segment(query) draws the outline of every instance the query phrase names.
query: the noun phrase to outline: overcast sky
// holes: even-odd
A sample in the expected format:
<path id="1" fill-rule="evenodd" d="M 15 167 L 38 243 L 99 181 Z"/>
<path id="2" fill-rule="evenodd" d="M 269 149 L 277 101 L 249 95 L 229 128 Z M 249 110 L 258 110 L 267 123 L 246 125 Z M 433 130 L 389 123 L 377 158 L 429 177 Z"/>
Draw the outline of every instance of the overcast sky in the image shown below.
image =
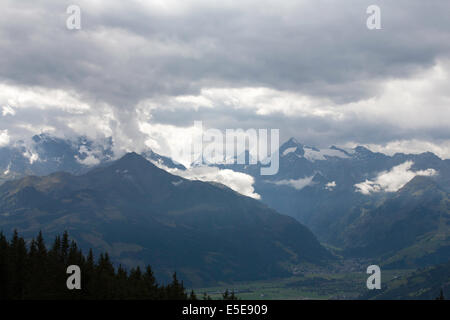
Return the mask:
<path id="1" fill-rule="evenodd" d="M 78 1 L 44 0 L 0 0 L 0 147 L 42 132 L 68 137 L 84 135 L 95 139 L 113 135 L 117 150 L 139 151 L 149 146 L 167 156 L 184 144 L 196 120 L 202 120 L 206 128 L 279 128 L 281 141 L 293 136 L 303 143 L 320 147 L 333 145 L 350 146 L 357 144 L 370 146 L 374 150 L 390 153 L 397 151 L 432 151 L 444 158 L 450 158 L 450 1 L 397 0 L 381 1 L 348 0 L 324 1 L 217 1 L 83 0 Z M 67 6 L 75 4 L 81 8 L 81 30 L 70 30 L 66 28 Z M 366 27 L 367 7 L 376 3 L 381 9 L 381 30 L 370 30 Z"/>

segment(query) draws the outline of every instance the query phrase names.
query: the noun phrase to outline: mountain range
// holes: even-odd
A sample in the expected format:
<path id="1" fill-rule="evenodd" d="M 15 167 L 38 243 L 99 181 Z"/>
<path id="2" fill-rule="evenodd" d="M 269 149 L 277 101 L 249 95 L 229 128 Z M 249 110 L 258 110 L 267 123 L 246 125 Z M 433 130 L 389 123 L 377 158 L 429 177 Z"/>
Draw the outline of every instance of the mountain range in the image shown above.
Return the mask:
<path id="1" fill-rule="evenodd" d="M 65 139 L 56 137 L 46 134 L 40 134 L 32 137 L 30 142 L 19 141 L 9 146 L 0 147 L 0 184 L 6 181 L 15 179 L 30 175 L 42 176 L 57 172 L 66 172 L 74 174 L 80 174 L 85 173 L 96 166 L 101 166 L 110 163 L 116 158 L 113 148 L 113 142 L 111 138 L 104 139 L 100 141 L 95 142 L 85 137 L 78 137 L 75 139 Z M 169 168 L 174 168 L 184 170 L 185 167 L 169 158 L 158 154 L 149 149 L 140 154 L 145 158 L 157 164 L 161 164 Z"/>
<path id="2" fill-rule="evenodd" d="M 120 159 L 93 169 L 81 175 L 59 172 L 44 176 L 27 176 L 21 179 L 9 181 L 0 186 L 0 229 L 7 233 L 15 229 L 25 236 L 33 236 L 41 229 L 45 235 L 53 235 L 65 230 L 84 248 L 93 247 L 98 252 L 107 250 L 116 262 L 128 266 L 151 264 L 162 279 L 167 279 L 174 270 L 189 284 L 204 284 L 215 281 L 260 279 L 288 275 L 291 267 L 303 263 L 320 264 L 333 257 L 320 244 L 312 233 L 293 218 L 280 214 L 258 201 L 241 195 L 222 185 L 184 179 L 164 171 L 136 153 L 129 153 Z"/>
<path id="3" fill-rule="evenodd" d="M 24 231 L 34 231 L 41 228 L 53 234 L 67 227 L 81 243 L 115 253 L 119 263 L 134 265 L 156 259 L 161 266 L 161 272 L 168 274 L 170 269 L 186 266 L 184 272 L 189 281 L 200 283 L 214 278 L 227 279 L 226 273 L 244 279 L 283 274 L 294 264 L 305 262 L 320 263 L 331 256 L 318 243 L 315 237 L 330 248 L 338 248 L 336 254 L 351 258 L 365 258 L 385 268 L 413 268 L 445 263 L 450 256 L 450 160 L 443 160 L 432 153 L 388 155 L 371 151 L 361 146 L 350 149 L 333 146 L 323 149 L 303 145 L 293 138 L 281 145 L 279 173 L 272 176 L 260 176 L 261 164 L 221 164 L 216 167 L 244 173 L 253 177 L 255 193 L 261 196 L 261 201 L 251 200 L 219 184 L 188 180 L 168 173 L 154 166 L 187 170 L 184 166 L 149 149 L 139 154 L 130 154 L 116 161 L 112 139 L 95 143 L 85 138 L 66 140 L 44 135 L 34 136 L 31 145 L 20 143 L 0 149 L 0 182 L 2 191 L 0 201 L 0 228 L 7 230 L 15 226 Z M 216 244 L 215 235 L 228 239 L 219 253 L 207 246 Z M 190 240 L 185 243 L 196 254 L 190 260 L 180 244 L 185 242 L 185 237 Z M 280 237 L 289 223 L 299 230 Z M 181 260 L 156 252 L 175 252 L 185 259 Z M 265 257 L 259 243 L 268 248 L 270 258 Z M 153 230 L 154 238 L 148 235 L 147 227 Z M 251 263 L 251 259 L 264 262 L 264 269 L 260 263 Z M 177 237 L 165 239 L 175 230 Z M 291 242 L 302 241 L 302 246 Z M 147 247 L 150 240 L 155 243 Z"/>
<path id="4" fill-rule="evenodd" d="M 398 153 L 392 156 L 373 152 L 362 146 L 351 149 L 338 148 L 334 146 L 324 149 L 306 146 L 291 138 L 279 148 L 280 159 L 279 172 L 272 176 L 260 176 L 259 171 L 261 163 L 244 165 L 240 164 L 220 165 L 220 167 L 230 169 L 251 175 L 255 181 L 254 186 L 255 192 L 261 195 L 261 201 L 280 212 L 294 217 L 312 230 L 321 241 L 333 246 L 344 249 L 343 254 L 350 257 L 368 257 L 373 259 L 374 263 L 391 267 L 412 267 L 428 265 L 447 261 L 450 256 L 450 205 L 449 201 L 450 181 L 450 160 L 443 160 L 429 152 L 418 154 L 406 154 Z"/>

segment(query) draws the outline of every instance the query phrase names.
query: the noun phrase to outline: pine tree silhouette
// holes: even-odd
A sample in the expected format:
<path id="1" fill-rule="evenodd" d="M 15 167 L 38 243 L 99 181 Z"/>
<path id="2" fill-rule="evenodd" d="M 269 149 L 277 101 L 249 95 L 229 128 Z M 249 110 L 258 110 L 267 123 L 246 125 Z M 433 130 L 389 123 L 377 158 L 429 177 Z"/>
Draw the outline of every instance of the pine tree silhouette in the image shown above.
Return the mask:
<path id="1" fill-rule="evenodd" d="M 28 247 L 24 239 L 15 230 L 10 241 L 0 231 L 0 300 L 41 299 L 152 299 L 156 300 L 165 299 L 183 300 L 190 299 L 197 299 L 193 290 L 188 297 L 182 281 L 178 280 L 175 272 L 172 281 L 168 286 L 159 286 L 149 265 L 143 273 L 138 266 L 128 273 L 120 264 L 116 271 L 108 253 L 101 253 L 97 262 L 91 249 L 86 258 L 75 242 L 71 241 L 68 233 L 64 232 L 63 236 L 56 236 L 52 246 L 48 251 L 41 231 L 36 239 L 30 240 Z M 69 290 L 66 285 L 67 276 L 66 271 L 69 265 L 78 265 L 81 270 L 81 290 Z"/>

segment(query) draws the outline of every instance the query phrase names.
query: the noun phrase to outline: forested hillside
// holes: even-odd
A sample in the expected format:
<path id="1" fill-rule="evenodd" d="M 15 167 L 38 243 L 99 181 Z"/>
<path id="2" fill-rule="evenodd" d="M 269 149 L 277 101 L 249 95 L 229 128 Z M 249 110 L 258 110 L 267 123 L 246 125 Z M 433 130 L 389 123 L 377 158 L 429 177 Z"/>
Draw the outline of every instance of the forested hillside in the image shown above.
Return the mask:
<path id="1" fill-rule="evenodd" d="M 74 241 L 70 241 L 67 231 L 61 236 L 57 236 L 50 249 L 46 247 L 41 233 L 27 245 L 26 241 L 15 232 L 10 241 L 0 233 L 0 300 L 9 299 L 19 300 L 24 299 L 122 299 L 182 300 L 188 299 L 183 283 L 179 281 L 174 273 L 172 282 L 167 285 L 162 285 L 157 282 L 149 265 L 144 271 L 137 267 L 132 269 L 128 272 L 120 266 L 115 268 L 109 258 L 108 253 L 101 254 L 97 260 L 94 257 L 91 249 L 86 257 Z M 66 285 L 67 278 L 71 275 L 66 272 L 68 265 L 78 265 L 81 270 L 81 289 L 69 290 Z M 192 292 L 190 298 L 196 298 Z"/>

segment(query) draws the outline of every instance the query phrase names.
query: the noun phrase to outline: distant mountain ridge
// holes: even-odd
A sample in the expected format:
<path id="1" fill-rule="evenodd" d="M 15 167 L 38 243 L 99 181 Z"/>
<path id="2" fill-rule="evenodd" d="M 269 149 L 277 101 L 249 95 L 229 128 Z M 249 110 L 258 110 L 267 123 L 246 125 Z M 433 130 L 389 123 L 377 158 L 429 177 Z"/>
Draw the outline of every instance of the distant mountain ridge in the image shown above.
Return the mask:
<path id="1" fill-rule="evenodd" d="M 61 172 L 42 177 L 30 176 L 17 180 L 5 182 L 0 188 L 0 229 L 9 233 L 16 227 L 22 235 L 31 235 L 42 229 L 45 235 L 52 235 L 67 229 L 80 245 L 108 251 L 116 261 L 126 265 L 152 264 L 159 276 L 167 278 L 174 270 L 190 283 L 202 284 L 215 281 L 256 279 L 288 275 L 291 265 L 302 263 L 322 263 L 332 257 L 320 244 L 308 229 L 290 217 L 282 215 L 253 199 L 245 197 L 223 186 L 217 186 L 204 182 L 187 180 L 160 169 L 136 153 L 129 153 L 120 159 L 77 176 Z"/>
<path id="2" fill-rule="evenodd" d="M 450 205 L 448 201 L 450 189 L 450 160 L 443 160 L 429 152 L 418 154 L 406 154 L 398 153 L 392 156 L 373 152 L 362 146 L 351 149 L 343 149 L 334 146 L 324 149 L 306 146 L 291 138 L 279 148 L 280 164 L 279 172 L 272 176 L 261 176 L 258 171 L 261 164 L 251 165 L 220 165 L 220 167 L 242 172 L 253 176 L 255 180 L 254 186 L 255 192 L 261 195 L 261 201 L 280 212 L 292 216 L 310 228 L 321 241 L 343 249 L 344 254 L 358 257 L 373 258 L 374 263 L 389 267 L 406 267 L 411 268 L 441 263 L 450 255 Z"/>
<path id="3" fill-rule="evenodd" d="M 440 227 L 445 240 L 436 241 L 436 226 L 446 224 L 436 222 L 436 212 L 445 212 L 445 197 L 450 191 L 450 160 L 443 160 L 430 152 L 419 154 L 408 154 L 398 153 L 391 156 L 371 151 L 361 146 L 351 149 L 333 146 L 323 149 L 305 145 L 292 138 L 280 146 L 280 171 L 274 176 L 260 176 L 260 164 L 221 164 L 216 167 L 246 173 L 254 178 L 254 192 L 261 195 L 261 201 L 279 212 L 293 217 L 312 230 L 322 242 L 342 248 L 351 255 L 370 251 L 377 260 L 391 266 L 410 266 L 437 263 L 447 254 L 448 229 Z M 79 175 L 91 169 L 86 163 L 98 163 L 97 168 L 109 167 L 114 157 L 111 141 L 107 141 L 99 146 L 82 138 L 75 141 L 62 140 L 43 135 L 34 138 L 36 145 L 33 150 L 39 158 L 31 164 L 30 154 L 24 155 L 25 151 L 21 150 L 12 157 L 14 148 L 0 148 L 0 182 L 29 175 L 43 175 L 58 171 L 65 171 Z M 381 217 L 391 215 L 406 226 L 413 228 L 414 223 L 423 227 L 428 226 L 427 230 L 405 235 L 404 239 L 388 238 L 389 230 L 400 230 L 387 220 L 380 224 L 376 222 Z M 175 168 L 182 171 L 186 168 L 167 157 L 159 155 L 151 150 L 141 153 L 145 158 L 162 168 Z M 379 183 L 404 177 L 408 178 L 387 191 Z M 434 213 L 424 217 L 418 214 L 418 210 Z M 429 192 L 433 185 L 439 192 Z M 374 244 L 376 239 L 387 245 Z M 404 217 L 416 217 L 410 222 Z M 366 190 L 358 189 L 360 185 L 365 185 Z M 8 175 L 1 175 L 2 171 L 9 171 Z M 415 174 L 425 174 L 429 177 L 424 177 Z M 440 199 L 435 195 L 443 195 Z M 12 163 L 16 165 L 7 167 Z"/>
<path id="4" fill-rule="evenodd" d="M 255 178 L 254 191 L 262 196 L 260 200 L 279 211 L 294 217 L 312 229 L 321 240 L 332 243 L 334 236 L 344 221 L 340 221 L 346 213 L 372 199 L 386 196 L 390 193 L 382 192 L 374 193 L 367 195 L 358 192 L 356 185 L 367 180 L 375 180 L 378 175 L 408 161 L 412 163 L 410 170 L 414 172 L 432 169 L 438 173 L 433 178 L 445 191 L 450 192 L 450 160 L 443 160 L 429 152 L 408 155 L 399 153 L 392 156 L 373 152 L 366 148 L 361 146 L 351 149 L 344 149 L 333 146 L 326 149 L 321 149 L 305 146 L 292 137 L 279 148 L 280 164 L 279 172 L 272 176 L 261 176 L 258 171 L 261 164 L 251 165 L 230 164 L 218 166 L 249 174 Z"/>
<path id="5" fill-rule="evenodd" d="M 95 143 L 83 137 L 79 137 L 73 140 L 69 140 L 53 137 L 47 134 L 34 135 L 30 142 L 19 141 L 11 145 L 0 148 L 0 183 L 9 180 L 15 179 L 29 175 L 35 175 L 39 176 L 61 171 L 77 174 L 85 172 L 94 165 L 111 161 L 113 157 L 112 144 L 112 139 L 107 139 Z"/>
<path id="6" fill-rule="evenodd" d="M 8 180 L 12 180 L 29 175 L 41 176 L 61 171 L 77 174 L 85 173 L 93 167 L 105 165 L 118 158 L 113 149 L 114 144 L 111 138 L 104 139 L 100 141 L 93 141 L 84 137 L 80 137 L 73 139 L 65 139 L 59 138 L 46 134 L 32 136 L 31 141 L 27 143 L 20 141 L 8 146 L 0 147 L 0 184 Z M 147 159 L 155 163 L 161 164 L 169 168 L 185 169 L 185 167 L 169 158 L 158 154 L 147 148 L 141 155 Z"/>

